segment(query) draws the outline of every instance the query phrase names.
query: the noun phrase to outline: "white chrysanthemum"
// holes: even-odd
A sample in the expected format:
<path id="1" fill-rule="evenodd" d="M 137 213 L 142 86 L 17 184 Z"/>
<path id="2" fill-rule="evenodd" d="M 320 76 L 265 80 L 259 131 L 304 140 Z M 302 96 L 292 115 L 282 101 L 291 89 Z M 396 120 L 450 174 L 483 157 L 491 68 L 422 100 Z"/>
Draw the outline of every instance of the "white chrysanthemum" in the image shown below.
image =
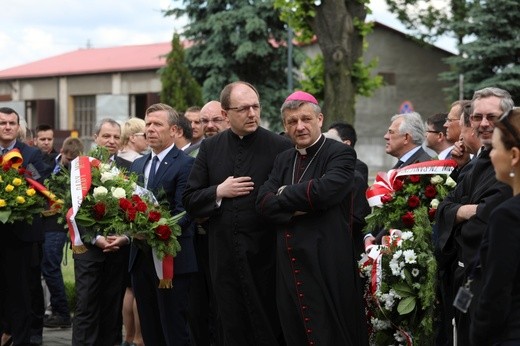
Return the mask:
<path id="1" fill-rule="evenodd" d="M 95 187 L 93 191 L 93 196 L 96 197 L 103 195 L 105 195 L 109 192 L 108 191 L 105 187 L 101 186 L 97 187 Z"/>
<path id="2" fill-rule="evenodd" d="M 416 263 L 417 256 L 416 255 L 414 250 L 412 249 L 408 249 L 410 250 L 406 250 L 403 252 L 404 260 L 407 264 L 412 264 Z"/>
<path id="3" fill-rule="evenodd" d="M 445 185 L 446 185 L 451 188 L 454 188 L 457 184 L 452 178 L 448 176 L 448 178 L 446 180 Z"/>
<path id="4" fill-rule="evenodd" d="M 419 269 L 415 268 L 413 268 L 411 272 L 411 273 L 413 277 L 417 277 L 420 273 Z"/>
<path id="5" fill-rule="evenodd" d="M 374 317 L 371 317 L 371 323 L 375 331 L 379 331 L 383 330 L 388 329 L 392 326 L 391 325 L 390 321 L 386 320 L 382 320 Z"/>
<path id="6" fill-rule="evenodd" d="M 413 234 L 414 233 L 410 231 L 406 231 L 402 233 L 401 238 L 403 240 L 412 240 L 414 239 Z"/>
<path id="7" fill-rule="evenodd" d="M 398 260 L 393 259 L 389 261 L 389 266 L 391 270 L 393 275 L 396 276 L 400 276 L 401 274 L 401 267 Z"/>
<path id="8" fill-rule="evenodd" d="M 437 209 L 440 202 L 438 199 L 433 199 L 430 203 L 430 207 L 436 209 Z"/>
<path id="9" fill-rule="evenodd" d="M 396 331 L 393 336 L 394 336 L 395 340 L 400 343 L 402 342 L 406 342 L 406 339 L 402 333 L 398 331 Z"/>
<path id="10" fill-rule="evenodd" d="M 437 175 L 433 176 L 430 180 L 431 183 L 435 185 L 442 183 L 444 180 L 440 175 Z"/>
<path id="11" fill-rule="evenodd" d="M 389 294 L 382 294 L 381 297 L 382 302 L 384 302 L 384 308 L 389 311 L 391 311 L 393 306 L 394 306 L 395 302 L 394 296 L 393 296 Z"/>
<path id="12" fill-rule="evenodd" d="M 106 181 L 113 180 L 117 177 L 117 173 L 115 173 L 111 171 L 106 171 L 108 172 L 102 172 L 101 175 L 100 179 L 102 183 L 105 183 Z"/>
<path id="13" fill-rule="evenodd" d="M 117 199 L 124 198 L 126 197 L 126 193 L 124 189 L 119 187 L 115 188 L 116 187 L 112 187 L 111 190 L 112 196 Z"/>
<path id="14" fill-rule="evenodd" d="M 401 250 L 397 250 L 393 255 L 393 259 L 397 259 L 395 260 L 399 259 L 399 258 L 403 253 L 403 251 Z"/>

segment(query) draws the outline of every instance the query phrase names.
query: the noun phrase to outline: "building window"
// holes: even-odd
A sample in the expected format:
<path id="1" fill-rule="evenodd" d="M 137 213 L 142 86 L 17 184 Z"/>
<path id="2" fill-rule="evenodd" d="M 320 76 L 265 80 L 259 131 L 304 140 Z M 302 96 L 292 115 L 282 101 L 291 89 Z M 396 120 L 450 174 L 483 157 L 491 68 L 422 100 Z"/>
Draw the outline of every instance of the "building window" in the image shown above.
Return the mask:
<path id="1" fill-rule="evenodd" d="M 96 123 L 96 100 L 95 96 L 75 96 L 74 99 L 74 128 L 79 132 L 81 139 L 90 139 L 94 132 L 95 127 Z"/>
<path id="2" fill-rule="evenodd" d="M 391 72 L 379 72 L 378 75 L 382 77 L 383 81 L 383 84 L 386 86 L 395 86 L 396 84 L 396 77 L 395 73 Z"/>

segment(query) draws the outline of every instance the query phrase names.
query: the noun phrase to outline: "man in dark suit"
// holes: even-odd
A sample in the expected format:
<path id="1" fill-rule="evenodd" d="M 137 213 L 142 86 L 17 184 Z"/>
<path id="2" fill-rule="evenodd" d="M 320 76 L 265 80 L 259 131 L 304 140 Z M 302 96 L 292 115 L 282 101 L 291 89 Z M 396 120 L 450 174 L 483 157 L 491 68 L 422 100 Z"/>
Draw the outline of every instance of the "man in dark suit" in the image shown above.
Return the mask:
<path id="1" fill-rule="evenodd" d="M 425 130 L 423 122 L 419 113 L 414 112 L 412 113 L 407 113 L 394 115 L 391 119 L 391 124 L 384 136 L 386 143 L 385 152 L 399 159 L 394 166 L 393 169 L 401 168 L 412 164 L 431 160 L 430 156 L 421 146 L 424 139 Z M 382 236 L 387 234 L 387 230 L 382 230 L 376 234 L 367 234 L 364 239 L 365 248 L 370 245 L 376 243 L 376 237 L 379 241 Z"/>
<path id="2" fill-rule="evenodd" d="M 97 235 L 93 241 L 82 241 L 87 249 L 86 253 L 73 253 L 77 301 L 73 324 L 72 339 L 72 345 L 113 345 L 121 343 L 122 335 L 121 331 L 122 325 L 122 306 L 125 287 L 125 273 L 127 272 L 129 239 L 124 236 L 109 236 Z M 97 126 L 93 137 L 96 145 L 107 148 L 111 155 L 115 155 L 120 145 L 121 130 L 120 126 L 115 120 L 107 118 L 102 120 Z M 87 230 L 79 227 L 82 240 L 87 234 Z M 114 160 L 119 169 L 117 160 Z"/>
<path id="3" fill-rule="evenodd" d="M 33 274 L 34 260 L 40 261 L 34 258 L 34 245 L 43 240 L 43 236 L 40 217 L 35 217 L 31 225 L 25 222 L 5 223 L 0 223 L 0 286 L 3 291 L 3 314 L 2 318 L 5 322 L 7 331 L 11 333 L 14 345 L 30 345 L 31 313 L 31 299 L 30 284 Z M 32 178 L 42 182 L 51 172 L 52 168 L 44 163 L 42 153 L 37 149 L 17 140 L 20 125 L 20 118 L 17 112 L 11 108 L 4 107 L 0 109 L 0 148 L 2 152 L 17 148 L 23 157 L 23 166 L 31 173 Z"/>
<path id="4" fill-rule="evenodd" d="M 137 239 L 133 241 L 131 249 L 129 266 L 140 319 L 143 338 L 146 345 L 166 345 L 170 346 L 189 345 L 190 341 L 186 317 L 187 311 L 191 274 L 197 271 L 197 265 L 193 242 L 194 226 L 187 215 L 179 221 L 182 231 L 182 235 L 178 239 L 182 249 L 175 258 L 173 288 L 159 288 L 159 279 L 156 274 L 151 248 L 146 243 Z M 179 116 L 173 108 L 164 104 L 154 104 L 147 109 L 145 118 L 146 126 L 146 137 L 152 152 L 135 160 L 130 168 L 130 172 L 136 172 L 139 176 L 139 181 L 156 195 L 159 202 L 168 202 L 172 216 L 184 211 L 181 199 L 194 159 L 175 147 L 174 140 Z"/>
<path id="5" fill-rule="evenodd" d="M 470 121 L 473 129 L 477 135 L 483 147 L 478 155 L 472 159 L 463 178 L 459 182 L 456 188 L 440 203 L 436 216 L 436 222 L 440 232 L 438 241 L 435 245 L 438 264 L 438 269 L 443 272 L 442 282 L 444 291 L 441 302 L 452 303 L 458 289 L 467 282 L 468 278 L 472 279 L 470 289 L 474 295 L 467 313 L 462 313 L 458 310 L 445 312 L 447 316 L 442 316 L 449 321 L 455 316 L 457 335 L 457 343 L 461 345 L 469 345 L 469 327 L 479 301 L 481 285 L 480 275 L 474 275 L 479 270 L 474 270 L 475 263 L 491 212 L 498 204 L 512 196 L 511 188 L 507 185 L 497 181 L 489 155 L 491 150 L 492 136 L 496 121 L 505 113 L 512 109 L 514 104 L 509 92 L 498 88 L 488 87 L 475 92 L 472 100 Z"/>
<path id="6" fill-rule="evenodd" d="M 109 160 L 110 162 L 114 162 L 118 168 L 122 168 L 128 171 L 132 162 L 129 161 L 118 156 L 117 153 L 121 146 L 121 128 L 120 124 L 116 121 L 110 118 L 105 118 L 100 121 L 96 128 L 95 134 L 93 135 L 94 141 L 97 146 L 103 147 L 107 148 L 110 155 Z"/>

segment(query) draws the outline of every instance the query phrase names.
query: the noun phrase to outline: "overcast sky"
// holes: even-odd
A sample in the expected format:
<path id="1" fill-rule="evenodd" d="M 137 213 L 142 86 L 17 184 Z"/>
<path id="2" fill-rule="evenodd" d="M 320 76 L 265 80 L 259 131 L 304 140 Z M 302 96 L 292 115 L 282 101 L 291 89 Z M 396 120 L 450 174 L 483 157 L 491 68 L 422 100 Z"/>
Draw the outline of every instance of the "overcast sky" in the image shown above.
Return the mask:
<path id="1" fill-rule="evenodd" d="M 173 4 L 181 1 L 162 0 L 45 0 L 41 1 L 27 0 L 2 0 L 2 27 L 0 31 L 0 70 L 20 65 L 86 47 L 89 43 L 93 47 L 102 47 L 154 43 L 170 41 L 175 30 L 179 33 L 185 23 L 172 17 L 164 17 L 161 11 Z M 370 18 L 402 31 L 402 25 L 387 11 L 384 0 L 371 0 L 372 14 Z M 455 51 L 450 41 L 442 41 L 438 45 L 451 51 Z"/>

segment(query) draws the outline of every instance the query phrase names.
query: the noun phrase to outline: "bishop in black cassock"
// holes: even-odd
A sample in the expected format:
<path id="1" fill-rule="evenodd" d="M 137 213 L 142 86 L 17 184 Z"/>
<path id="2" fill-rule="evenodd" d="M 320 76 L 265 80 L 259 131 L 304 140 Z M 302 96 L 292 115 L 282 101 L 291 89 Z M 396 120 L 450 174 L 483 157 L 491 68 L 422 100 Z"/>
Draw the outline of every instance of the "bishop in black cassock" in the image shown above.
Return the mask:
<path id="1" fill-rule="evenodd" d="M 296 92 L 288 97 L 282 108 L 286 132 L 296 144 L 296 149 L 290 149 L 278 155 L 268 180 L 260 189 L 257 201 L 257 210 L 264 217 L 276 223 L 277 253 L 277 303 L 285 339 L 288 345 L 367 345 L 367 331 L 363 308 L 362 289 L 359 278 L 350 222 L 352 218 L 352 195 L 356 157 L 355 151 L 350 147 L 324 137 L 321 133 L 322 115 L 317 102 L 311 94 Z"/>

